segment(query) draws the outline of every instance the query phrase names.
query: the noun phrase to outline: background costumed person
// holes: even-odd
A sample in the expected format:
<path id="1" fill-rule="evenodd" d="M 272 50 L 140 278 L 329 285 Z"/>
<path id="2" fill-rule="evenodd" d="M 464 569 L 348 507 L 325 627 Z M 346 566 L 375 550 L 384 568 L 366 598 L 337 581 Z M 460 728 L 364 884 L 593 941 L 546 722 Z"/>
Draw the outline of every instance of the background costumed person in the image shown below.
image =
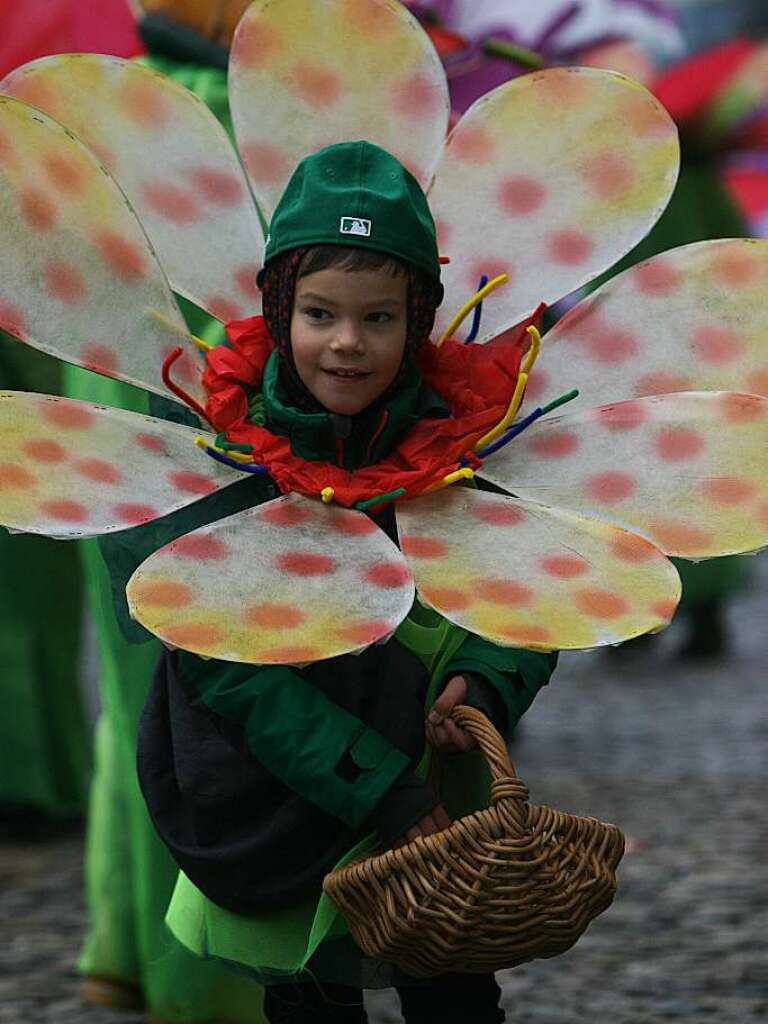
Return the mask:
<path id="1" fill-rule="evenodd" d="M 540 308 L 588 283 L 633 247 L 655 221 L 674 187 L 678 153 L 673 125 L 648 92 L 618 75 L 586 69 L 555 69 L 512 81 L 466 113 L 445 143 L 448 91 L 435 53 L 403 11 L 388 2 L 254 3 L 235 36 L 230 94 L 248 185 L 220 127 L 188 93 L 136 66 L 87 58 L 55 59 L 25 70 L 3 85 L 14 96 L 48 87 L 52 111 L 105 155 L 124 191 L 73 134 L 13 97 L 1 100 L 4 223 L 17 224 L 19 245 L 1 264 L 5 325 L 22 340 L 188 404 L 217 434 L 87 403 L 3 393 L 2 453 L 13 488 L 2 496 L 1 519 L 13 528 L 65 537 L 109 534 L 124 557 L 128 587 L 115 575 L 117 606 L 171 645 L 222 665 L 231 682 L 209 696 L 237 720 L 240 697 L 285 700 L 286 713 L 248 716 L 248 726 L 284 733 L 296 692 L 323 705 L 321 689 L 305 682 L 355 650 L 373 661 L 394 651 L 393 632 L 425 636 L 408 621 L 414 595 L 486 651 L 480 675 L 490 681 L 487 652 L 541 664 L 542 652 L 614 644 L 666 625 L 679 600 L 679 582 L 666 554 L 711 557 L 765 545 L 764 399 L 740 391 L 759 363 L 767 253 L 759 241 L 704 243 L 670 252 L 615 279 L 569 312 L 546 337 L 547 363 L 527 407 L 521 403 L 541 345 L 533 322 Z M 227 347 L 189 338 L 157 258 L 177 288 L 208 310 L 254 309 L 248 292 L 263 251 L 251 188 L 270 215 L 296 163 L 309 152 L 336 154 L 365 133 L 429 187 L 430 208 L 453 257 L 441 276 L 450 296 L 466 294 L 483 274 L 492 278 L 455 317 L 438 310 L 435 345 L 420 348 L 421 377 L 450 407 L 451 415 L 414 421 L 390 454 L 352 471 L 342 467 L 346 446 L 333 444 L 333 461 L 314 460 L 291 450 L 307 440 L 297 428 L 289 441 L 262 419 L 281 421 L 276 357 L 266 332 L 249 319 L 229 323 Z M 274 974 L 299 972 L 345 930 L 325 899 L 262 920 L 215 905 L 182 875 L 168 916 L 175 933 L 192 949 Z M 411 759 L 353 721 L 341 745 L 316 757 L 336 755 L 339 771 L 317 773 L 332 786 L 372 797 L 341 808 L 352 828 Z M 228 883 L 220 871 L 206 871 L 206 850 L 237 856 L 238 801 L 224 835 L 180 831 L 166 836 L 202 886 Z M 358 208 L 339 217 L 338 237 L 418 263 L 417 253 L 396 251 L 398 238 Z M 711 374 L 695 343 L 713 321 L 741 334 L 743 359 Z M 44 156 L 53 144 L 65 155 L 77 199 L 62 201 L 43 189 Z M 76 459 L 43 477 L 24 453 L 52 435 L 68 442 Z M 648 383 L 669 363 L 671 344 L 695 391 L 659 395 Z M 32 177 L 49 219 L 36 234 L 18 219 Z M 271 762 L 291 789 L 308 765 L 273 750 Z M 400 548 L 373 521 L 394 502 Z M 144 746 L 145 788 L 163 784 L 162 766 Z M 542 418 L 576 396 L 574 382 L 588 395 L 587 408 Z M 220 750 L 257 759 L 235 728 Z M 213 807 L 228 794 L 193 777 L 192 785 Z M 654 328 L 660 315 L 684 325 L 672 339 Z M 261 676 L 256 692 L 235 685 L 240 674 Z M 389 417 L 382 415 L 369 445 L 383 444 Z M 478 476 L 497 491 L 451 486 Z M 441 651 L 447 661 L 429 666 L 437 683 L 455 650 Z M 391 110 L 419 125 L 405 134 Z M 115 133 L 113 110 L 133 112 Z M 121 549 L 122 530 L 146 522 Z M 345 423 L 324 423 L 342 443 Z M 237 900 L 261 880 L 250 872 Z M 349 49 L 350 17 L 361 34 Z M 322 180 L 331 193 L 341 167 Z M 312 796 L 333 813 L 322 787 Z M 370 852 L 375 835 L 352 852 Z M 278 315 L 292 311 L 283 294 Z"/>
<path id="2" fill-rule="evenodd" d="M 82 583 L 76 549 L 33 536 L 13 541 L 6 535 L 0 536 L 0 560 L 4 569 L 0 582 L 0 663 L 3 667 L 2 696 L 6 712 L 0 724 L 0 828 L 12 836 L 45 837 L 50 830 L 79 819 L 86 807 L 91 758 L 91 742 L 80 685 L 80 641 L 82 629 Z M 129 56 L 140 51 L 130 12 L 124 0 L 111 0 L 101 5 L 97 17 L 73 0 L 33 0 L 23 5 L 5 6 L 0 41 L 0 76 L 37 57 L 56 52 L 95 51 Z M 4 332 L 0 332 L 0 386 L 20 390 L 60 391 L 61 364 L 38 352 L 20 346 Z"/>
<path id="3" fill-rule="evenodd" d="M 200 964 L 170 936 L 163 920 L 177 874 L 175 865 L 152 826 L 137 783 L 135 768 L 138 719 L 162 645 L 148 634 L 131 644 L 122 634 L 113 614 L 109 571 L 110 547 L 94 539 L 79 542 L 90 613 L 95 626 L 99 653 L 102 712 L 96 727 L 96 760 L 89 815 L 85 871 L 89 926 L 78 966 L 84 976 L 80 997 L 86 1002 L 121 1008 L 145 1008 L 154 1020 L 259 1023 L 261 995 L 257 985 L 213 963 Z M 147 52 L 142 62 L 174 78 L 203 99 L 227 130 L 231 130 L 226 91 L 227 49 L 232 29 L 245 5 L 205 2 L 200 4 L 148 3 L 137 27 Z M 63 367 L 63 394 L 188 423 L 196 419 L 174 403 L 72 365 Z M 182 298 L 179 303 L 190 330 L 214 343 L 224 339 L 222 324 Z"/>

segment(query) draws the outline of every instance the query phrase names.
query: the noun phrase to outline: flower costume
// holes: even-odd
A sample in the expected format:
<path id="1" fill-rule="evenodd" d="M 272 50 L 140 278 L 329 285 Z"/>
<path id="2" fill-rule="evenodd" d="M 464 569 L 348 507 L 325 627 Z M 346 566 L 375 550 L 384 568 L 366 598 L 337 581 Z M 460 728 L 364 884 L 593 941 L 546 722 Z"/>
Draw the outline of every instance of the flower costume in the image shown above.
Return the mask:
<path id="1" fill-rule="evenodd" d="M 133 613 L 165 641 L 210 656 L 254 662 L 305 662 L 365 646 L 330 629 L 333 606 L 350 612 L 357 636 L 371 642 L 389 635 L 411 606 L 414 576 L 422 598 L 456 623 L 498 642 L 551 649 L 612 643 L 664 626 L 677 603 L 677 581 L 662 552 L 702 558 L 764 544 L 763 484 L 756 473 L 765 422 L 760 398 L 694 393 L 681 400 L 662 396 L 676 387 L 750 389 L 763 371 L 759 342 L 762 243 L 711 242 L 672 252 L 617 279 L 573 309 L 548 336 L 542 372 L 533 371 L 528 397 L 554 398 L 575 384 L 596 408 L 539 423 L 480 467 L 475 459 L 513 420 L 508 394 L 475 394 L 478 420 L 459 454 L 449 443 L 444 462 L 397 496 L 403 555 L 380 534 L 363 531 L 359 512 L 315 502 L 322 493 L 350 506 L 400 489 L 399 471 L 348 498 L 288 475 L 278 480 L 287 497 L 204 529 L 148 559 L 129 587 Z M 348 3 L 305 5 L 256 3 L 247 12 L 235 37 L 230 91 L 237 137 L 263 215 L 268 216 L 290 168 L 304 151 L 365 130 L 427 182 L 443 249 L 453 255 L 442 276 L 448 297 L 463 298 L 482 275 L 510 278 L 485 305 L 478 343 L 492 342 L 485 350 L 461 344 L 461 329 L 436 352 L 436 365 L 501 363 L 500 350 L 512 350 L 510 386 L 526 350 L 526 335 L 514 326 L 602 271 L 636 243 L 656 219 L 674 184 L 677 156 L 674 128 L 646 91 L 615 74 L 557 68 L 513 81 L 474 105 L 442 146 L 447 112 L 445 77 L 432 49 L 405 12 L 386 4 Z M 33 276 L 3 264 L 2 324 L 25 340 L 89 367 L 162 392 L 160 359 L 187 336 L 165 278 L 132 210 L 89 150 L 56 124 L 17 100 L 2 101 L 6 203 L 22 210 L 12 251 L 36 262 Z M 222 317 L 244 313 L 256 268 L 241 261 L 259 249 L 259 215 L 220 127 L 184 92 L 140 67 L 88 56 L 42 60 L 10 76 L 3 89 L 69 119 L 116 172 L 176 290 Z M 60 400 L 7 395 L 4 399 L 6 454 L 3 516 L 9 527 L 67 537 L 105 533 L 153 519 L 240 478 L 240 470 L 202 459 L 185 428 Z M 200 577 L 211 562 L 182 552 L 195 549 L 238 550 L 259 524 L 256 549 L 273 564 L 335 565 L 332 572 L 289 571 L 264 592 L 253 570 Z M 234 604 L 293 606 L 300 591 L 303 623 L 290 632 L 253 636 L 222 609 L 225 588 Z M 516 498 L 463 489 L 404 500 L 476 469 Z M 189 344 L 173 371 L 194 400 L 206 401 L 197 354 Z M 692 325 L 672 367 L 659 318 Z M 343 18 L 353 18 L 363 37 L 337 73 L 329 65 L 346 38 Z M 642 456 L 646 470 L 630 473 L 617 439 Z M 69 439 L 77 440 L 77 477 L 62 469 Z M 372 585 L 370 572 L 382 563 L 399 585 Z M 310 60 L 318 32 L 324 43 L 325 63 Z M 363 72 L 381 91 L 354 87 Z M 618 146 L 614 135 L 619 120 L 628 130 Z M 183 178 L 170 176 L 183 151 Z M 277 520 L 302 521 L 297 532 Z M 450 326 L 441 309 L 437 332 Z M 404 134 L 403 119 L 420 129 Z"/>

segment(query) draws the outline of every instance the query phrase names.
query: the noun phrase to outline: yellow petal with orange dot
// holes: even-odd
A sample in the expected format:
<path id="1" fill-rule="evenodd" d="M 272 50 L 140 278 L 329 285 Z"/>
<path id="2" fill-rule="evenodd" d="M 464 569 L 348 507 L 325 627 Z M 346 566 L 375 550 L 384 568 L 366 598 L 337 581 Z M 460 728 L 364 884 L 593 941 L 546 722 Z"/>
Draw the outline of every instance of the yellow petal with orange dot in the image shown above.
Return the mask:
<path id="1" fill-rule="evenodd" d="M 768 241 L 752 239 L 718 239 L 686 245 L 660 254 L 616 276 L 570 310 L 545 337 L 543 357 L 531 375 L 525 402 L 529 409 L 553 399 L 574 387 L 580 390 L 580 404 L 597 405 L 651 395 L 694 390 L 730 390 L 768 396 L 768 303 Z"/>
<path id="2" fill-rule="evenodd" d="M 674 123 L 655 98 L 640 85 L 612 72 L 583 68 L 538 71 L 512 80 L 478 100 L 456 125 L 448 139 L 428 198 L 437 223 L 441 251 L 452 258 L 442 272 L 447 298 L 438 312 L 436 331 L 438 337 L 455 310 L 476 289 L 481 276 L 509 275 L 509 281 L 485 301 L 478 342 L 487 341 L 525 318 L 543 301 L 550 305 L 607 270 L 647 234 L 667 204 L 676 181 L 680 155 Z M 470 327 L 466 323 L 457 335 L 464 338 Z"/>
<path id="3" fill-rule="evenodd" d="M 181 345 L 185 352 L 174 367 L 174 376 L 193 397 L 205 401 L 201 378 L 203 359 L 188 339 L 188 332 L 168 283 L 143 230 L 122 192 L 91 151 L 47 115 L 13 98 L 0 96 L 0 221 L 3 243 L 0 249 L 0 326 L 36 348 L 75 364 L 173 398 L 162 383 L 161 368 L 166 355 Z"/>
<path id="4" fill-rule="evenodd" d="M 754 551 L 768 545 L 768 398 L 747 394 L 714 391 L 681 393 L 640 398 L 541 420 L 487 460 L 480 475 L 518 496 L 595 516 L 643 533 L 669 555 L 698 559 Z"/>
<path id="5" fill-rule="evenodd" d="M 407 614 L 414 598 L 413 579 L 404 558 L 387 536 L 364 514 L 291 494 L 187 534 L 151 555 L 133 575 L 126 591 L 132 615 L 165 643 L 208 657 L 247 663 L 302 664 L 357 651 L 388 637 Z"/>
<path id="6" fill-rule="evenodd" d="M 257 210 L 236 153 L 224 129 L 205 104 L 182 85 L 137 62 L 95 54 L 48 56 L 14 71 L 0 84 L 0 91 L 21 98 L 38 97 L 37 105 L 84 141 L 121 185 L 148 235 L 173 289 L 223 321 L 260 312 L 260 299 L 255 279 L 262 262 L 263 236 Z M 131 263 L 129 250 L 114 243 L 104 251 L 129 276 L 138 272 L 138 262 Z M 38 207 L 37 218 L 45 216 Z"/>
<path id="7" fill-rule="evenodd" d="M 532 502 L 462 487 L 455 487 L 396 506 L 401 547 L 412 569 L 420 599 L 457 624 L 498 644 L 540 650 L 581 649 L 616 643 L 666 626 L 680 598 L 680 582 L 673 565 L 654 544 L 643 538 L 598 520 Z"/>
<path id="8" fill-rule="evenodd" d="M 255 195 L 269 217 L 294 168 L 305 156 L 331 144 L 363 139 L 383 147 L 397 157 L 425 187 L 437 162 L 447 128 L 449 104 L 444 70 L 430 40 L 413 16 L 403 7 L 388 0 L 311 0 L 257 0 L 248 10 L 239 25 L 233 42 L 230 63 L 230 103 L 238 143 Z"/>
<path id="9" fill-rule="evenodd" d="M 38 394 L 0 391 L 0 524 L 12 530 L 63 538 L 89 537 L 119 531 L 157 519 L 244 478 L 244 474 L 207 458 L 192 442 L 200 431 L 148 416 L 74 400 Z"/>

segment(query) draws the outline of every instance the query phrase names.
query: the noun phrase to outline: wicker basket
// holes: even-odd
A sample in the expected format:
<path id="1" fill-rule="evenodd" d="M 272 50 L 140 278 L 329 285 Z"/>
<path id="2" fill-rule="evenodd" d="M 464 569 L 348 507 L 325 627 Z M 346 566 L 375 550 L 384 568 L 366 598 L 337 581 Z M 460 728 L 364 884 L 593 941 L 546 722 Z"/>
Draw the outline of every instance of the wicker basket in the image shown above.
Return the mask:
<path id="1" fill-rule="evenodd" d="M 616 892 L 615 870 L 624 852 L 624 838 L 617 826 L 528 803 L 528 789 L 516 775 L 503 739 L 483 714 L 467 706 L 457 706 L 452 713 L 455 721 L 474 735 L 492 770 L 491 807 L 454 822 L 450 828 L 337 870 L 325 877 L 324 890 L 345 918 L 354 940 L 368 956 L 390 961 L 413 976 L 426 977 L 453 971 L 488 972 L 509 968 L 537 958 L 551 958 L 571 948 L 594 918 L 609 906 Z"/>

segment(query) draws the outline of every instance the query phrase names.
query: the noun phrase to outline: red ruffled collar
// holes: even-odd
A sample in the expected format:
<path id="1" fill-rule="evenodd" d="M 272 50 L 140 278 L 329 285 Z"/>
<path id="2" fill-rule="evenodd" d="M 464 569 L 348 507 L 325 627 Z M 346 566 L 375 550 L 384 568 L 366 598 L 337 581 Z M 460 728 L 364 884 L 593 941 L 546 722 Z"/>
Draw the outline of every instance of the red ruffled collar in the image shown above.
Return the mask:
<path id="1" fill-rule="evenodd" d="M 541 311 L 537 310 L 535 315 L 486 345 L 466 345 L 448 339 L 440 348 L 426 344 L 418 360 L 425 382 L 447 402 L 452 416 L 448 418 L 420 420 L 383 460 L 351 472 L 329 462 L 306 460 L 292 453 L 288 439 L 248 420 L 249 400 L 259 387 L 268 357 L 275 348 L 262 316 L 229 322 L 225 327 L 230 347 L 218 346 L 209 352 L 203 382 L 209 394 L 205 412 L 216 430 L 224 433 L 230 443 L 252 445 L 254 460 L 265 466 L 283 493 L 294 492 L 318 499 L 325 488 L 332 488 L 334 501 L 346 507 L 401 488 L 406 492 L 398 500 L 416 497 L 458 468 L 464 456 L 472 463 L 474 445 L 504 416 L 515 386 L 521 361 L 528 346 L 527 326 L 535 322 Z"/>

